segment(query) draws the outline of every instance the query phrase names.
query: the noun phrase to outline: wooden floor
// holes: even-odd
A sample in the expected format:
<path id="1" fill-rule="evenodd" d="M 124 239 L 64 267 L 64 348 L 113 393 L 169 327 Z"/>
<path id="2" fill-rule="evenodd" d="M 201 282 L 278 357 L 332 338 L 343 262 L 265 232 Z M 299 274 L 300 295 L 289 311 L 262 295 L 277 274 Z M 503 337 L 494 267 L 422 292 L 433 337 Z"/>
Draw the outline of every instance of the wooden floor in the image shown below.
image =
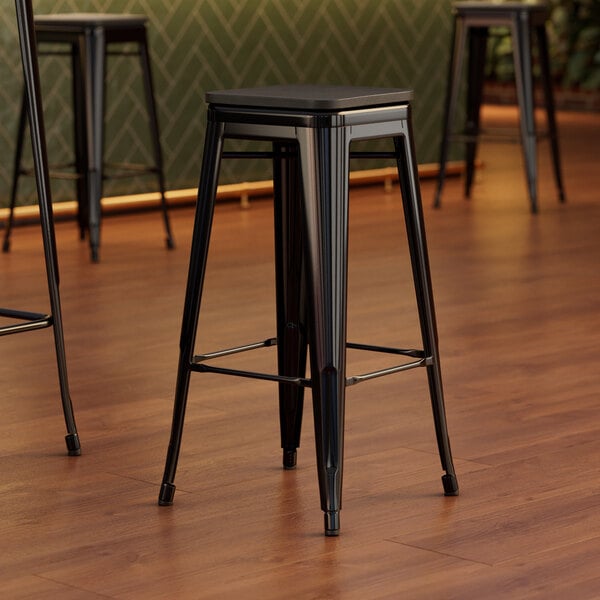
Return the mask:
<path id="1" fill-rule="evenodd" d="M 449 426 L 461 491 L 460 497 L 443 497 L 424 370 L 416 370 L 348 388 L 344 493 L 341 537 L 324 538 L 317 490 L 311 412 L 308 408 L 297 471 L 281 471 L 276 385 L 204 374 L 193 377 L 174 506 L 160 509 L 156 502 L 169 432 L 193 210 L 181 208 L 172 214 L 178 249 L 166 251 L 157 213 L 106 218 L 99 265 L 92 265 L 72 223 L 57 224 L 65 331 L 72 396 L 83 448 L 82 457 L 66 457 L 51 331 L 34 332 L 0 339 L 0 521 L 2 598 L 12 599 L 358 599 L 600 599 L 600 231 L 600 115 L 560 114 L 567 205 L 558 205 L 545 142 L 540 149 L 540 215 L 529 214 L 519 147 L 486 143 L 471 201 L 463 200 L 460 179 L 448 180 L 441 210 L 432 210 L 433 182 L 422 182 L 438 320 Z M 243 211 L 236 203 L 218 206 L 198 346 L 206 351 L 274 335 L 271 203 L 266 199 Z M 349 340 L 420 346 L 399 199 L 377 187 L 351 192 Z M 11 254 L 0 256 L 1 305 L 32 310 L 48 310 L 37 226 L 16 230 Z M 247 367 L 273 368 L 275 354 L 266 350 L 236 359 Z M 381 365 L 380 356 L 349 356 L 352 373 Z M 511 121 L 511 109 L 487 111 L 487 118 Z"/>

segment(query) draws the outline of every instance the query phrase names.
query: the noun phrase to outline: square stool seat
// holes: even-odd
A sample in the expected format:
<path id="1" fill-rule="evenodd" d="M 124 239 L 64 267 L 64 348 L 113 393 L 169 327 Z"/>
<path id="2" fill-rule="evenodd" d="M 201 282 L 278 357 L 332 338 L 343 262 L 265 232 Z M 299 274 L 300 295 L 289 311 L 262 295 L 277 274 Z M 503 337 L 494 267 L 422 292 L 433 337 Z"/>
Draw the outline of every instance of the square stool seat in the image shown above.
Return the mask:
<path id="1" fill-rule="evenodd" d="M 206 92 L 206 101 L 212 104 L 283 109 L 336 111 L 390 104 L 402 104 L 411 101 L 413 97 L 413 90 L 403 89 L 326 85 L 296 84 L 212 91 Z"/>
<path id="2" fill-rule="evenodd" d="M 485 14 L 487 19 L 491 13 L 502 13 L 509 14 L 507 11 L 511 12 L 515 10 L 536 14 L 545 21 L 547 17 L 548 5 L 547 0 L 493 0 L 489 1 L 483 0 L 456 0 L 453 5 L 457 12 L 469 11 L 472 15 L 481 10 Z"/>
<path id="3" fill-rule="evenodd" d="M 141 27 L 145 26 L 148 20 L 145 15 L 129 14 L 116 14 L 94 13 L 78 12 L 80 13 L 72 13 L 40 15 L 35 16 L 34 20 L 37 31 L 55 28 L 63 31 L 67 28 L 72 28 L 80 31 L 89 27 L 101 27 L 107 31 L 114 29 Z"/>

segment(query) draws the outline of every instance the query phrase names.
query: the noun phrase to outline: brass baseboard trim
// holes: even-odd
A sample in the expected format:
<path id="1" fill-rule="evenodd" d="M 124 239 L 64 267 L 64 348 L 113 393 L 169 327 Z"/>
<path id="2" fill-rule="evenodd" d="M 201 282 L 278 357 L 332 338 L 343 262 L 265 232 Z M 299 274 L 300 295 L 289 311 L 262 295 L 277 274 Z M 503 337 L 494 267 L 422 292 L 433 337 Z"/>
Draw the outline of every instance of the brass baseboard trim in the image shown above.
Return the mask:
<path id="1" fill-rule="evenodd" d="M 159 208 L 160 203 L 160 194 L 155 192 L 102 198 L 102 213 L 107 214 Z M 216 194 L 219 200 L 239 200 L 242 206 L 248 206 L 251 198 L 270 196 L 273 191 L 273 180 L 259 181 L 220 185 Z M 395 166 L 375 169 L 354 171 L 350 175 L 350 186 L 383 184 L 387 192 L 399 178 Z M 193 205 L 196 199 L 197 188 L 168 191 L 166 195 L 170 207 Z M 53 203 L 53 212 L 56 219 L 74 218 L 77 213 L 77 201 L 64 201 Z M 38 205 L 16 206 L 14 216 L 16 222 L 35 221 L 39 218 Z M 434 163 L 419 165 L 419 177 L 423 179 L 436 177 L 439 172 L 439 164 Z M 458 175 L 464 171 L 464 161 L 454 161 L 447 164 L 447 176 Z M 9 208 L 0 208 L 0 224 L 9 217 Z"/>

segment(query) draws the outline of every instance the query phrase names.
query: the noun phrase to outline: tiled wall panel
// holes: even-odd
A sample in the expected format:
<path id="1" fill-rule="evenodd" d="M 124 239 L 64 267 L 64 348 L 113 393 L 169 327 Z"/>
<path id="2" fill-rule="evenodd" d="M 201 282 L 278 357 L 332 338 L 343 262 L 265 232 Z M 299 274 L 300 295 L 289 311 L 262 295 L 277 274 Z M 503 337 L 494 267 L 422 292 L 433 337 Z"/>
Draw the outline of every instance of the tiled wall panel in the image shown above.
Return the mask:
<path id="1" fill-rule="evenodd" d="M 203 94 L 208 89 L 281 83 L 304 82 L 410 87 L 415 90 L 415 129 L 419 163 L 436 161 L 451 24 L 448 0 L 33 0 L 36 14 L 77 11 L 143 13 L 149 17 L 149 33 L 169 190 L 197 186 L 203 131 Z M 111 58 L 108 66 L 107 125 L 106 152 L 110 160 L 144 161 L 149 158 L 138 66 L 132 58 Z M 0 0 L 0 206 L 7 205 L 21 84 L 13 0 Z M 40 61 L 49 151 L 52 161 L 65 162 L 72 157 L 72 122 L 68 61 L 63 57 L 42 57 Z M 270 178 L 270 167 L 262 161 L 225 162 L 221 182 Z M 140 179 L 109 181 L 104 192 L 109 195 L 154 189 L 154 181 Z M 74 197 L 72 183 L 52 182 L 55 201 Z M 24 181 L 21 203 L 34 202 L 32 181 Z"/>

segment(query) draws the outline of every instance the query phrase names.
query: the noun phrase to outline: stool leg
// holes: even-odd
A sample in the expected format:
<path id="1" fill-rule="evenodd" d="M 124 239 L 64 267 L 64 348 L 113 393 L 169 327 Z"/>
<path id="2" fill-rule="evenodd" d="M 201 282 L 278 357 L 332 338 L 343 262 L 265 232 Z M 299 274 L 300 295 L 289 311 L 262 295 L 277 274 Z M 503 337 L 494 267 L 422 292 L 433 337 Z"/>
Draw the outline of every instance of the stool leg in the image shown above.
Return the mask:
<path id="1" fill-rule="evenodd" d="M 161 205 L 166 236 L 166 244 L 169 249 L 173 249 L 175 246 L 171 230 L 165 193 L 166 189 L 164 174 L 162 150 L 161 151 L 158 119 L 154 91 L 150 61 L 149 56 L 146 32 L 144 30 L 143 39 L 140 43 L 140 57 L 144 83 L 147 110 L 154 153 L 154 160 L 161 198 Z"/>
<path id="2" fill-rule="evenodd" d="M 203 283 L 206 269 L 210 234 L 213 217 L 223 139 L 223 126 L 210 120 L 209 113 L 195 219 L 189 269 L 183 315 L 180 342 L 180 353 L 171 433 L 162 483 L 159 495 L 159 505 L 166 506 L 172 504 L 175 491 L 174 481 L 181 442 L 193 356 Z"/>
<path id="3" fill-rule="evenodd" d="M 303 200 L 307 280 L 311 371 L 318 476 L 322 509 L 325 514 L 325 534 L 331 536 L 338 535 L 342 490 L 346 355 L 348 187 L 348 141 L 345 127 L 316 129 L 299 129 L 298 135 L 303 186 Z"/>
<path id="4" fill-rule="evenodd" d="M 48 164 L 40 90 L 39 75 L 37 61 L 31 0 L 16 0 L 17 19 L 28 106 L 34 163 L 40 211 L 40 217 L 51 309 L 53 320 L 53 329 L 62 402 L 67 431 L 66 442 L 69 455 L 79 455 L 81 452 L 68 385 L 59 290 L 59 277 L 48 170 Z"/>
<path id="5" fill-rule="evenodd" d="M 441 196 L 446 174 L 446 166 L 449 147 L 454 125 L 454 119 L 458 104 L 458 100 L 466 42 L 466 30 L 462 19 L 454 18 L 453 47 L 448 69 L 444 115 L 443 130 L 440 148 L 439 171 L 433 206 L 437 208 L 441 207 Z"/>
<path id="6" fill-rule="evenodd" d="M 307 346 L 304 292 L 305 287 L 302 264 L 302 218 L 300 196 L 301 181 L 298 170 L 298 154 L 296 145 L 274 144 L 274 162 L 273 167 L 275 199 L 274 203 L 275 221 L 275 246 L 278 368 L 279 375 L 304 378 L 306 369 Z M 283 452 L 283 468 L 290 469 L 295 467 L 297 451 L 299 446 L 303 412 L 304 388 L 293 384 L 279 383 L 279 402 L 281 441 Z"/>
<path id="7" fill-rule="evenodd" d="M 530 201 L 531 213 L 537 213 L 537 168 L 536 133 L 534 107 L 531 47 L 531 30 L 529 20 L 521 19 L 517 14 L 513 19 L 511 26 L 513 45 L 516 87 L 519 107 L 523 151 Z"/>
<path id="8" fill-rule="evenodd" d="M 9 215 L 4 236 L 3 245 L 3 252 L 8 252 L 10 249 L 10 238 L 14 221 L 14 210 L 16 205 L 16 201 L 18 188 L 18 183 L 21 173 L 21 165 L 25 132 L 27 112 L 26 105 L 26 94 L 24 89 L 23 93 L 21 107 L 19 117 L 15 153 L 13 167 L 13 174 L 10 201 Z"/>
<path id="9" fill-rule="evenodd" d="M 555 117 L 555 108 L 551 75 L 550 68 L 550 62 L 545 25 L 536 27 L 536 35 L 538 43 L 540 70 L 541 71 L 547 117 L 547 123 L 550 139 L 552 154 L 554 174 L 560 202 L 565 203 L 565 196 L 561 172 L 561 165 L 559 147 L 558 134 Z"/>
<path id="10" fill-rule="evenodd" d="M 458 495 L 458 485 L 453 464 L 447 428 L 438 347 L 438 340 L 428 256 L 413 140 L 411 123 L 408 119 L 406 135 L 394 139 L 398 160 L 398 167 L 413 275 L 425 354 L 429 359 L 426 369 L 427 373 L 437 441 L 442 467 L 446 473 L 442 476 L 443 489 L 446 495 Z"/>
<path id="11" fill-rule="evenodd" d="M 466 148 L 466 162 L 465 195 L 469 199 L 474 176 L 476 152 L 480 125 L 480 112 L 483 96 L 487 39 L 487 27 L 471 27 L 469 31 L 469 48 L 467 89 L 467 114 L 466 133 L 467 137 Z"/>
<path id="12" fill-rule="evenodd" d="M 84 73 L 86 96 L 86 134 L 88 161 L 87 169 L 88 181 L 89 238 L 91 258 L 94 263 L 99 261 L 100 232 L 103 165 L 104 110 L 105 52 L 105 41 L 104 30 L 99 27 L 91 31 L 86 31 L 85 40 L 85 69 Z"/>
<path id="13" fill-rule="evenodd" d="M 85 68 L 85 36 L 79 36 L 78 42 L 71 45 L 72 78 L 72 89 L 74 124 L 75 169 L 77 174 L 76 186 L 78 207 L 78 222 L 81 240 L 85 239 L 85 235 L 89 221 L 89 201 L 88 196 L 89 182 L 87 165 L 89 160 L 88 153 L 88 146 L 86 136 L 86 125 L 85 82 L 84 78 Z"/>

